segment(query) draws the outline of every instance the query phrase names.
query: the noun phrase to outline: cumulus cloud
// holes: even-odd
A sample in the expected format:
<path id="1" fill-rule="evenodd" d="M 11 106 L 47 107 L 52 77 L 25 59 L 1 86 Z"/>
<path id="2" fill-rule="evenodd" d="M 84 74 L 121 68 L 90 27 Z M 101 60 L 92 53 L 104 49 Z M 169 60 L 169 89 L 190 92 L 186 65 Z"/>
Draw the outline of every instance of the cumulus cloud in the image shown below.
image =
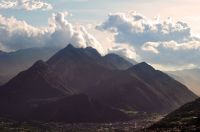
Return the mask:
<path id="1" fill-rule="evenodd" d="M 66 16 L 70 15 L 69 14 L 68 12 L 62 12 L 54 14 L 49 18 L 49 25 L 46 27 L 35 27 L 31 25 L 24 21 L 20 21 L 14 18 L 15 17 L 6 18 L 1 15 L 0 16 L 0 46 L 8 50 L 16 50 L 26 48 L 36 47 L 51 46 L 56 46 L 61 48 L 66 46 L 69 43 L 73 44 L 76 47 L 85 47 L 90 46 L 96 48 L 99 52 L 103 54 L 104 50 L 99 42 L 90 34 L 86 31 L 85 27 L 84 27 L 80 25 L 74 25 L 66 20 Z"/>
<path id="2" fill-rule="evenodd" d="M 49 3 L 43 2 L 43 0 L 0 0 L 0 9 L 22 9 L 30 11 L 33 10 L 49 10 L 53 8 L 51 4 Z"/>
<path id="3" fill-rule="evenodd" d="M 193 34 L 192 30 L 188 24 L 180 21 L 174 22 L 170 17 L 166 20 L 162 20 L 158 17 L 152 19 L 148 18 L 141 14 L 134 12 L 127 13 L 117 13 L 109 14 L 108 19 L 103 22 L 102 24 L 97 26 L 97 29 L 103 31 L 109 31 L 114 34 L 115 42 L 120 43 L 125 43 L 135 48 L 138 54 L 143 60 L 153 64 L 170 65 L 174 65 L 179 66 L 191 64 L 192 65 L 196 65 L 200 67 L 200 61 L 197 59 L 200 58 L 200 38 Z"/>
<path id="4" fill-rule="evenodd" d="M 108 53 L 114 53 L 119 55 L 123 57 L 124 58 L 125 58 L 130 61 L 133 61 L 135 64 L 135 60 L 137 60 L 137 62 L 140 58 L 137 54 L 134 48 L 129 46 L 130 45 L 122 44 L 124 45 L 118 44 L 117 44 L 112 47 L 108 49 Z"/>
<path id="5" fill-rule="evenodd" d="M 186 23 L 179 21 L 174 23 L 170 17 L 166 20 L 163 21 L 158 18 L 153 19 L 149 19 L 142 15 L 134 12 L 135 13 L 131 13 L 125 14 L 127 13 L 121 13 L 109 14 L 108 18 L 104 23 L 97 27 L 97 29 L 104 30 L 108 30 L 115 33 L 115 36 L 116 42 L 123 43 L 128 43 L 136 45 L 140 45 L 146 42 L 168 41 L 184 42 L 188 41 L 192 39 L 198 39 L 194 37 L 193 38 L 191 33 L 191 29 Z"/>

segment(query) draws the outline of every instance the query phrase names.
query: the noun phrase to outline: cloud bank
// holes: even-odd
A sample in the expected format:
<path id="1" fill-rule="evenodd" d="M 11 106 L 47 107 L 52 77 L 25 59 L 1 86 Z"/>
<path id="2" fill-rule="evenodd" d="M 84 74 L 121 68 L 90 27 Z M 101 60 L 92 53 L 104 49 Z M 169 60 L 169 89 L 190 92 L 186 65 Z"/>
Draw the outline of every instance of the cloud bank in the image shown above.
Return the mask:
<path id="1" fill-rule="evenodd" d="M 65 18 L 70 15 L 68 12 L 53 13 L 49 19 L 48 26 L 42 27 L 36 27 L 29 24 L 25 21 L 18 20 L 13 17 L 7 18 L 1 15 L 0 16 L 0 50 L 5 50 L 9 51 L 27 48 L 38 47 L 47 47 L 54 46 L 62 48 L 66 46 L 69 43 L 73 44 L 76 47 L 86 47 L 90 46 L 96 49 L 103 55 L 107 53 L 115 53 L 129 59 L 133 59 L 139 61 L 145 61 L 159 68 L 169 67 L 173 69 L 189 68 L 200 67 L 200 38 L 195 36 L 192 32 L 192 30 L 189 25 L 183 22 L 173 22 L 171 18 L 169 18 L 166 20 L 162 20 L 158 18 L 150 19 L 141 14 L 135 13 L 120 13 L 110 14 L 107 20 L 97 27 L 98 30 L 103 31 L 110 32 L 111 35 L 106 36 L 102 38 L 101 43 L 94 37 L 95 33 L 92 36 L 84 26 L 71 23 Z M 108 47 L 106 44 L 102 45 L 103 41 L 109 42 Z M 106 41 L 107 38 L 110 41 Z"/>
<path id="2" fill-rule="evenodd" d="M 127 13 L 119 13 L 109 14 L 108 19 L 104 21 L 101 25 L 97 26 L 97 29 L 103 31 L 108 31 L 114 34 L 116 44 L 117 43 L 125 43 L 135 48 L 138 54 L 143 60 L 153 64 L 169 65 L 173 65 L 178 67 L 186 65 L 191 65 L 195 66 L 200 67 L 200 62 L 198 58 L 200 58 L 200 38 L 195 36 L 192 32 L 192 30 L 188 24 L 180 21 L 174 22 L 170 17 L 166 20 L 162 20 L 158 17 L 151 19 L 141 14 L 134 12 Z"/>
<path id="3" fill-rule="evenodd" d="M 49 25 L 46 27 L 35 27 L 31 25 L 24 21 L 20 21 L 14 18 L 15 17 L 6 18 L 1 15 L 0 16 L 0 48 L 5 50 L 15 50 L 27 48 L 37 47 L 52 46 L 56 46 L 62 48 L 66 46 L 69 43 L 73 44 L 76 47 L 86 47 L 90 46 L 96 49 L 101 53 L 103 54 L 104 50 L 100 43 L 90 34 L 87 31 L 84 26 L 78 25 L 73 25 L 72 23 L 68 22 L 66 18 L 69 14 L 68 12 L 59 12 L 61 13 L 52 14 L 52 15 L 49 19 Z"/>
<path id="4" fill-rule="evenodd" d="M 98 29 L 103 30 L 108 30 L 114 33 L 115 33 L 115 38 L 116 42 L 121 43 L 129 43 L 135 45 L 140 45 L 146 42 L 170 41 L 175 41 L 180 43 L 189 41 L 193 39 L 198 39 L 196 38 L 191 36 L 191 29 L 186 23 L 179 21 L 174 23 L 170 17 L 166 20 L 163 21 L 158 18 L 153 19 L 149 19 L 142 15 L 134 12 L 135 13 L 119 13 L 111 14 L 109 15 L 107 20 L 101 25 L 97 27 Z"/>
<path id="5" fill-rule="evenodd" d="M 51 4 L 50 3 L 42 2 L 45 0 L 0 0 L 0 9 L 22 9 L 30 11 L 35 10 L 51 10 L 53 8 Z"/>

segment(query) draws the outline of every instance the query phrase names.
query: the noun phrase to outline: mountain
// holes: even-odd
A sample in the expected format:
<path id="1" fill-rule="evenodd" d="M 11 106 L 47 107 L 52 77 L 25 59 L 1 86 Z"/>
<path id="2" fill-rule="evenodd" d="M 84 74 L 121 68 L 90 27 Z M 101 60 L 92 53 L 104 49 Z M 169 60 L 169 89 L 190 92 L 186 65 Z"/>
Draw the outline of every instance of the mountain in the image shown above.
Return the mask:
<path id="1" fill-rule="evenodd" d="M 52 56 L 59 50 L 61 50 L 59 48 L 51 47 L 46 47 L 44 48 L 36 48 L 24 49 L 12 52 L 6 52 L 0 51 L 0 85 L 4 84 L 10 79 L 16 75 L 20 72 L 27 69 L 28 68 L 35 62 L 38 60 L 42 60 L 46 61 L 47 60 Z M 108 61 L 103 65 L 107 65 L 109 68 L 114 69 L 126 69 L 133 65 L 129 62 L 125 60 L 121 57 L 117 55 L 113 54 L 109 54 L 104 57 L 105 61 Z M 89 50 L 92 54 L 92 52 L 97 55 L 98 59 L 100 58 L 100 54 L 95 50 L 92 48 L 88 47 L 87 50 L 89 54 Z"/>
<path id="2" fill-rule="evenodd" d="M 181 107 L 168 115 L 163 119 L 157 123 L 153 125 L 148 129 L 151 130 L 170 130 L 187 131 L 200 131 L 200 99 L 198 99 L 194 101 L 186 104 Z"/>
<path id="3" fill-rule="evenodd" d="M 178 71 L 168 72 L 167 73 L 174 78 L 184 84 L 192 91 L 199 96 L 200 96 L 200 69 L 189 69 L 187 70 L 182 70 Z"/>
<path id="4" fill-rule="evenodd" d="M 189 102 L 194 96 L 194 94 L 185 86 L 172 78 L 166 74 L 158 70 L 156 70 L 151 66 L 144 62 L 139 64 L 138 64 L 128 69 L 129 74 L 130 72 L 134 77 L 135 75 L 137 76 L 148 85 L 151 86 L 151 90 L 155 92 L 156 92 L 157 96 L 159 96 L 160 101 L 161 101 L 164 108 L 167 108 L 171 110 L 180 106 L 180 104 L 184 104 L 185 102 Z M 169 96 L 170 94 L 170 98 Z"/>
<path id="5" fill-rule="evenodd" d="M 95 84 L 89 89 L 85 92 L 91 96 L 96 98 L 109 105 L 122 109 L 126 109 L 138 111 L 153 112 L 161 112 L 165 113 L 173 110 L 177 108 L 181 105 L 194 99 L 198 97 L 191 92 L 188 88 L 173 79 L 167 75 L 160 71 L 156 70 L 145 62 L 133 66 L 125 71 L 115 71 L 114 73 L 110 73 L 106 77 L 108 78 L 102 79 L 102 81 L 95 85 Z"/>
<path id="6" fill-rule="evenodd" d="M 16 75 L 20 72 L 30 67 L 35 62 L 38 60 L 46 60 L 48 59 L 60 49 L 53 47 L 49 47 L 51 48 L 36 48 L 24 49 L 12 52 L 6 52 L 0 53 L 0 85 L 5 83 L 10 79 Z"/>
<path id="7" fill-rule="evenodd" d="M 133 63 L 131 63 L 128 61 L 122 58 L 115 54 L 106 54 L 108 55 L 104 56 L 104 60 L 108 63 L 111 63 L 112 67 L 114 67 L 116 69 L 126 70 L 127 69 L 136 64 L 137 64 L 137 62 Z"/>
<path id="8" fill-rule="evenodd" d="M 90 98 L 83 94 L 79 94 L 81 95 L 75 95 L 62 98 L 53 102 L 48 103 L 44 105 L 41 105 L 32 115 L 33 119 L 36 120 L 55 121 L 75 122 L 111 122 L 128 120 L 129 118 L 125 114 L 118 110 L 113 109 L 110 107 L 104 105 L 95 100 Z"/>
<path id="9" fill-rule="evenodd" d="M 108 61 L 107 57 L 101 57 L 95 49 L 89 48 L 84 49 L 82 48 L 77 49 L 70 45 L 64 49 L 59 52 L 52 57 L 47 62 L 52 68 L 57 73 L 61 76 L 66 84 L 78 93 L 85 93 L 90 96 L 97 99 L 103 103 L 110 105 L 117 108 L 123 109 L 127 109 L 131 108 L 136 111 L 159 112 L 167 112 L 175 109 L 181 105 L 197 97 L 183 85 L 161 72 L 154 69 L 150 66 L 145 63 L 141 63 L 134 66 L 126 70 L 117 70 L 122 68 L 116 68 L 116 64 L 120 64 L 121 67 L 121 64 L 116 62 L 114 66 L 113 63 L 114 61 Z M 139 71 L 143 76 L 140 76 L 140 74 L 136 74 L 138 66 L 145 72 Z M 160 79 L 156 81 L 151 78 L 155 76 Z M 151 79 L 151 83 L 146 77 L 148 74 Z M 120 58 L 116 55 L 111 54 L 106 56 L 114 56 Z M 121 58 L 117 60 L 123 60 Z M 125 60 L 120 62 L 126 62 Z M 147 72 L 150 71 L 150 73 Z M 176 94 L 173 93 L 176 92 Z"/>
<path id="10" fill-rule="evenodd" d="M 37 61 L 32 67 L 27 70 L 20 73 L 6 84 L 0 88 L 0 105 L 3 106 L 0 111 L 0 115 L 7 118 L 13 118 L 19 120 L 29 120 L 52 121 L 77 122 L 107 121 L 124 120 L 129 118 L 126 115 L 119 111 L 111 108 L 107 106 L 101 104 L 94 100 L 90 100 L 86 95 L 77 95 L 69 88 L 64 87 L 63 83 L 51 68 L 45 62 L 41 61 Z"/>
<path id="11" fill-rule="evenodd" d="M 90 47 L 86 48 L 76 48 L 69 44 L 67 47 L 61 50 L 45 62 L 43 61 L 38 61 L 28 69 L 20 73 L 4 85 L 0 87 L 0 106 L 2 106 L 0 110 L 0 116 L 4 116 L 12 118 L 31 120 L 34 119 L 42 120 L 61 121 L 71 122 L 76 121 L 117 121 L 127 119 L 127 116 L 120 110 L 131 110 L 139 112 L 168 112 L 175 109 L 186 102 L 193 100 L 197 97 L 183 85 L 161 72 L 156 70 L 146 63 L 140 63 L 124 70 L 124 65 L 128 65 L 127 61 L 116 55 L 110 55 L 115 56 L 113 61 L 108 61 L 107 56 L 102 56 L 94 49 Z M 79 106 L 84 109 L 82 114 Z M 88 117 L 88 112 L 91 113 L 91 117 Z M 112 60 L 112 56 L 108 58 Z M 84 95 L 83 100 L 81 95 Z M 101 117 L 98 116 L 100 113 Z"/>
<path id="12" fill-rule="evenodd" d="M 105 79 L 114 73 L 113 70 L 116 70 L 123 69 L 125 65 L 129 66 L 133 65 L 129 63 L 118 55 L 110 54 L 112 55 L 107 55 L 103 57 L 94 49 L 90 47 L 85 48 L 76 48 L 71 45 L 68 45 L 68 46 L 59 52 L 57 53 L 47 61 L 47 64 L 62 78 L 65 83 L 65 85 L 73 88 L 76 92 L 80 93 L 87 90 L 90 87 L 94 84 L 98 84 L 102 79 Z M 113 62 L 110 57 L 115 58 Z"/>

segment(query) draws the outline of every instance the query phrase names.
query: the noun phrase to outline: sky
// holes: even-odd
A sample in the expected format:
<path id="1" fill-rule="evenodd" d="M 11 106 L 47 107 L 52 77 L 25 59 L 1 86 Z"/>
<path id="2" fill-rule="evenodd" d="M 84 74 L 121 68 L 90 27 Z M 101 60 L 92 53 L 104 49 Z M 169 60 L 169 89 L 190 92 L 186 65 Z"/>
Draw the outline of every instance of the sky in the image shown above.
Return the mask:
<path id="1" fill-rule="evenodd" d="M 200 28 L 199 24 L 200 20 L 199 9 L 200 1 L 198 0 L 116 0 L 35 0 L 0 0 L 0 50 L 11 51 L 26 48 L 48 46 L 56 46 L 63 47 L 67 45 L 67 43 L 72 43 L 77 47 L 84 47 L 91 46 L 95 48 L 103 55 L 111 52 L 138 61 L 145 61 L 157 68 L 163 70 L 176 70 L 200 67 Z"/>

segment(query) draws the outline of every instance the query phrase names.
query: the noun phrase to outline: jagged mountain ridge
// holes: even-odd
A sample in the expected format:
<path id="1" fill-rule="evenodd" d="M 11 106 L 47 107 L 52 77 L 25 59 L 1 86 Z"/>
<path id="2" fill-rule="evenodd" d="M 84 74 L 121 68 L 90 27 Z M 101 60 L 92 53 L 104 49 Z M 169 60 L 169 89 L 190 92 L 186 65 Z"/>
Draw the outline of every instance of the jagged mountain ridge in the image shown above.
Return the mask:
<path id="1" fill-rule="evenodd" d="M 40 108 L 44 109 L 47 103 L 51 103 L 56 100 L 60 103 L 60 99 L 65 97 L 77 95 L 82 93 L 105 105 L 107 110 L 115 112 L 119 118 L 116 117 L 115 120 L 121 120 L 121 117 L 126 117 L 118 110 L 114 111 L 113 107 L 116 109 L 131 109 L 136 111 L 155 112 L 168 112 L 185 102 L 190 101 L 196 98 L 196 96 L 184 87 L 177 82 L 175 82 L 171 87 L 179 91 L 183 90 L 183 92 L 178 92 L 178 100 L 185 98 L 185 94 L 189 96 L 183 102 L 175 101 L 174 95 L 167 95 L 170 101 L 178 102 L 180 104 L 175 104 L 172 102 L 166 102 L 170 104 L 165 106 L 166 103 L 159 97 L 163 97 L 163 93 L 152 88 L 151 84 L 147 82 L 144 78 L 129 70 L 140 65 L 148 71 L 151 70 L 155 75 L 155 70 L 151 66 L 147 66 L 142 63 L 132 67 L 127 70 L 117 70 L 112 61 L 108 61 L 103 57 L 93 48 L 76 48 L 69 44 L 67 47 L 57 53 L 46 62 L 40 61 L 36 62 L 32 67 L 25 71 L 20 73 L 6 84 L 0 88 L 0 104 L 4 109 L 0 110 L 0 115 L 7 115 L 17 117 L 23 116 L 19 108 L 24 108 L 23 113 L 27 113 L 24 118 L 28 119 L 32 119 L 32 112 L 40 110 Z M 58 107 L 57 106 L 56 111 L 62 111 L 62 108 Z M 59 115 L 58 113 L 53 119 L 57 119 Z M 156 88 L 162 89 L 162 85 Z M 107 118 L 103 115 L 102 120 Z M 77 101 L 75 105 L 80 104 Z M 113 118 L 109 120 L 114 120 L 114 115 Z M 162 83 L 162 80 L 158 81 Z M 98 119 L 90 117 L 92 119 Z"/>
<path id="2" fill-rule="evenodd" d="M 34 48 L 24 49 L 12 52 L 0 52 L 0 85 L 4 84 L 9 81 L 9 80 L 15 76 L 20 72 L 27 69 L 28 68 L 32 65 L 38 60 L 42 60 L 45 61 L 47 60 L 57 52 L 61 48 L 53 47 L 46 47 L 44 48 Z M 108 64 L 110 68 L 121 69 L 126 69 L 133 65 L 130 63 L 122 58 L 114 54 L 109 54 L 105 56 L 105 59 L 110 63 L 112 62 L 112 65 L 110 64 Z M 91 50 L 90 52 L 95 52 L 100 56 L 98 52 L 92 48 L 87 47 L 88 51 Z M 113 59 L 110 59 L 110 57 L 115 58 L 114 62 L 111 61 L 113 61 Z M 117 66 L 121 63 L 122 66 Z M 123 63 L 121 62 L 122 60 L 123 62 Z"/>

